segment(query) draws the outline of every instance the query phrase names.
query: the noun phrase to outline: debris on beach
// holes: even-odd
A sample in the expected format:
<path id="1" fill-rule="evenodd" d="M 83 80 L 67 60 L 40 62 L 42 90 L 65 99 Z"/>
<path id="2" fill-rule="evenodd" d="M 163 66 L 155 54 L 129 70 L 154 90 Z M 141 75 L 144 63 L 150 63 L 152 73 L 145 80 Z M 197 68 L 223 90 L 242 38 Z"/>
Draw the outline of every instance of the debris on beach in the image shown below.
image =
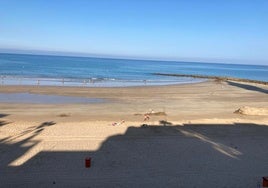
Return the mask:
<path id="1" fill-rule="evenodd" d="M 166 116 L 168 115 L 164 112 L 153 112 L 151 113 L 147 113 L 143 114 L 139 113 L 133 114 L 136 116 L 142 116 L 146 115 L 155 116 Z"/>
<path id="2" fill-rule="evenodd" d="M 146 124 L 142 124 L 141 127 L 148 127 L 150 125 Z"/>
<path id="3" fill-rule="evenodd" d="M 242 107 L 238 109 L 235 111 L 233 112 L 237 114 L 248 115 L 268 115 L 268 108 L 263 108 L 251 107 L 246 106 Z"/>
<path id="4" fill-rule="evenodd" d="M 116 122 L 112 123 L 112 126 L 116 126 L 121 125 L 126 122 L 123 120 L 119 122 Z"/>
<path id="5" fill-rule="evenodd" d="M 67 117 L 71 116 L 71 114 L 61 113 L 63 114 L 59 114 L 58 117 Z"/>
<path id="6" fill-rule="evenodd" d="M 167 114 L 163 111 L 156 112 L 152 109 L 149 109 L 149 111 L 145 113 L 141 114 L 143 113 L 137 113 L 133 115 L 136 116 L 141 116 L 145 117 L 143 118 L 143 122 L 148 121 L 151 119 L 151 116 L 167 116 Z"/>
<path id="7" fill-rule="evenodd" d="M 174 125 L 172 123 L 165 120 L 161 120 L 160 119 L 159 124 L 165 126 L 169 126 Z"/>
<path id="8" fill-rule="evenodd" d="M 168 115 L 164 112 L 153 112 L 155 113 L 150 113 L 150 115 L 159 116 L 166 116 Z"/>

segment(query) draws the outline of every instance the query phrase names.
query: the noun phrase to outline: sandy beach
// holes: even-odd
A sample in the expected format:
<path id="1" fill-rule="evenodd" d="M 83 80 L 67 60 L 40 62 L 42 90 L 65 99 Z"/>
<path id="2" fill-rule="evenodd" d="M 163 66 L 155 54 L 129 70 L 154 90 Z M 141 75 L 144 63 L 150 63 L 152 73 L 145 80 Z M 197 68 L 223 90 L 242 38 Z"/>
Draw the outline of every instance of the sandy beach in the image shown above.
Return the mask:
<path id="1" fill-rule="evenodd" d="M 224 82 L 217 82 L 212 80 L 200 83 L 179 85 L 115 88 L 58 87 L 40 86 L 0 86 L 0 93 L 24 93 L 98 98 L 104 101 L 99 103 L 71 104 L 40 104 L 18 103 L 0 103 L 0 187 L 261 187 L 262 176 L 268 176 L 268 86 L 266 85 L 228 81 Z M 85 168 L 85 157 L 92 157 L 92 163 L 90 168 Z M 150 120 L 144 121 L 145 113 L 149 114 Z"/>

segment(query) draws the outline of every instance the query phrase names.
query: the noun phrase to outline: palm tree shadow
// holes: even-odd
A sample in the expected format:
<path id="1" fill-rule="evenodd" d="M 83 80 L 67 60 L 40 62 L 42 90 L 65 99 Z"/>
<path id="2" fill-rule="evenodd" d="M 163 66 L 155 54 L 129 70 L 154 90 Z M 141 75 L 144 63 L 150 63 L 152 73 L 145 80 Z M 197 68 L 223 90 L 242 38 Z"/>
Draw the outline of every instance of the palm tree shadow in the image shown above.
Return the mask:
<path id="1" fill-rule="evenodd" d="M 2 156 L 1 160 L 0 161 L 0 169 L 6 169 L 10 168 L 10 163 L 11 165 L 12 161 L 16 161 L 17 159 L 25 154 L 40 142 L 32 139 L 34 138 L 40 134 L 47 126 L 50 126 L 55 124 L 55 122 L 45 122 L 35 127 L 32 127 L 25 131 L 23 131 L 18 134 L 17 134 L 0 139 L 0 149 Z M 0 172 L 0 178 L 1 176 L 1 170 Z"/>
<path id="2" fill-rule="evenodd" d="M 2 118 L 8 116 L 10 114 L 0 114 L 0 118 Z"/>
<path id="3" fill-rule="evenodd" d="M 4 120 L 0 120 L 0 127 L 11 123 L 11 122 L 6 121 Z M 0 118 L 2 118 L 7 116 L 10 114 L 0 114 Z"/>
<path id="4" fill-rule="evenodd" d="M 5 125 L 10 124 L 10 122 L 4 121 L 0 121 L 0 127 Z"/>

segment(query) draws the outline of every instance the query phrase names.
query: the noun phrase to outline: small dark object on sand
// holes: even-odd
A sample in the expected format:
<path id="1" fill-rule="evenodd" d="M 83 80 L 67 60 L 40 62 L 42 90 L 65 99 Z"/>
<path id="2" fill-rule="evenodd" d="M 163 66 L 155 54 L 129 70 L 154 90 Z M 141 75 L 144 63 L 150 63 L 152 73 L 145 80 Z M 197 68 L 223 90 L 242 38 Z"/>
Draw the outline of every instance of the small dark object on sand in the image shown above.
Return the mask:
<path id="1" fill-rule="evenodd" d="M 69 117 L 70 115 L 71 114 L 67 114 L 64 113 L 62 114 L 57 115 L 60 117 Z"/>
<path id="2" fill-rule="evenodd" d="M 148 127 L 148 125 L 146 124 L 142 124 L 141 127 Z"/>
<path id="3" fill-rule="evenodd" d="M 126 122 L 123 120 L 120 122 L 116 122 L 112 123 L 112 126 L 120 125 Z"/>

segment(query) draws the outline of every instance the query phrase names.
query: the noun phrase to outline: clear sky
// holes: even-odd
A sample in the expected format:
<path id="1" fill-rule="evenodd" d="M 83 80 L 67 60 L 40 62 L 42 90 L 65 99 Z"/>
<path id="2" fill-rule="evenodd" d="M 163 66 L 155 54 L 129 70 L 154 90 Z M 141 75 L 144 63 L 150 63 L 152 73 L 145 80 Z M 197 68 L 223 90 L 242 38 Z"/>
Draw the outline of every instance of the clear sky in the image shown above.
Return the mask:
<path id="1" fill-rule="evenodd" d="M 33 50 L 75 52 L 122 57 L 179 60 L 202 61 L 261 64 L 268 64 L 268 0 L 142 0 L 0 0 L 0 47 L 2 51 L 6 49 Z"/>

